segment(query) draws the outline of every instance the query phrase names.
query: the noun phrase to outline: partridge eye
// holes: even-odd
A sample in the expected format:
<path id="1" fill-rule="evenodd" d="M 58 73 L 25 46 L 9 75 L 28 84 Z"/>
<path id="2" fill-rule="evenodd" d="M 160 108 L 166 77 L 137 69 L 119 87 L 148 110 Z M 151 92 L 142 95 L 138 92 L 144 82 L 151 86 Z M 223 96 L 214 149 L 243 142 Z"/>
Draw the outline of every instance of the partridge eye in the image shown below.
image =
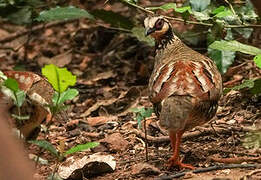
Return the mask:
<path id="1" fill-rule="evenodd" d="M 162 19 L 161 19 L 157 21 L 155 25 L 155 28 L 159 30 L 160 29 L 162 28 L 163 24 L 164 23 Z"/>

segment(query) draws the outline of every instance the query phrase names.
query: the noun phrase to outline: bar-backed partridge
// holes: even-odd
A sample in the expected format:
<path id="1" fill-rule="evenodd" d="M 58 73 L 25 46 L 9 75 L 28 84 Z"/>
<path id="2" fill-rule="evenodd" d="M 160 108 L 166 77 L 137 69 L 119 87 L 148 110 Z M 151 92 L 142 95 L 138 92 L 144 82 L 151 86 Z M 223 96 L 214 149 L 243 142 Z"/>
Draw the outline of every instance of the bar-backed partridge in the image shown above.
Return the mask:
<path id="1" fill-rule="evenodd" d="M 179 150 L 182 136 L 184 132 L 207 122 L 215 115 L 218 105 L 218 101 L 222 94 L 222 81 L 221 76 L 216 66 L 212 60 L 205 56 L 193 50 L 184 44 L 173 32 L 170 22 L 162 16 L 158 16 L 156 17 L 147 17 L 144 21 L 145 30 L 146 35 L 151 35 L 155 40 L 155 49 L 156 53 L 155 60 L 154 69 L 150 78 L 149 85 L 149 97 L 154 106 L 155 111 L 160 121 L 160 125 L 164 128 L 168 130 L 172 148 L 173 150 L 173 154 L 169 161 L 169 167 L 176 165 L 182 168 L 195 169 L 192 165 L 182 163 L 179 157 Z"/>

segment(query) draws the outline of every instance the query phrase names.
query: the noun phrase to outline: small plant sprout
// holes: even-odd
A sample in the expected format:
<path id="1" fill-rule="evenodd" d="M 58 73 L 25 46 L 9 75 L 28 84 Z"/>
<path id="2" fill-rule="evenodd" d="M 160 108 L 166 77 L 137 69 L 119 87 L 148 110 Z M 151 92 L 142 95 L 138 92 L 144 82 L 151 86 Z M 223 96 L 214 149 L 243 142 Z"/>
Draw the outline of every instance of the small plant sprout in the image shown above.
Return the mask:
<path id="1" fill-rule="evenodd" d="M 48 80 L 48 81 L 53 87 L 55 91 L 54 95 L 52 99 L 52 103 L 53 103 L 50 107 L 52 114 L 54 115 L 62 110 L 66 108 L 66 106 L 64 106 L 64 102 L 68 100 L 71 100 L 78 95 L 79 92 L 75 89 L 71 89 L 67 87 L 75 85 L 76 81 L 76 76 L 74 75 L 65 68 L 59 68 L 52 64 L 50 64 L 42 68 L 42 73 Z"/>
<path id="2" fill-rule="evenodd" d="M 142 120 L 144 120 L 144 124 L 145 138 L 145 147 L 146 161 L 148 161 L 148 148 L 147 135 L 146 122 L 146 118 L 150 117 L 152 115 L 153 111 L 153 109 L 151 108 L 147 108 L 141 107 L 143 108 L 134 108 L 130 110 L 136 114 L 136 119 L 138 123 L 138 127 L 141 128 L 141 124 Z"/>
<path id="3" fill-rule="evenodd" d="M 45 140 L 32 140 L 27 142 L 34 144 L 43 149 L 50 152 L 53 156 L 57 158 L 58 161 L 62 161 L 65 157 L 71 154 L 78 153 L 76 152 L 84 151 L 88 149 L 93 148 L 99 145 L 99 143 L 97 142 L 89 142 L 84 144 L 80 144 L 73 147 L 65 151 L 64 150 L 63 148 L 56 148 L 49 142 Z"/>
<path id="4" fill-rule="evenodd" d="M 11 78 L 6 78 L 8 77 L 4 75 L 3 72 L 0 71 L 0 84 L 1 92 L 6 96 L 11 98 L 18 109 L 18 114 L 12 114 L 13 117 L 19 120 L 28 119 L 30 118 L 27 116 L 21 116 L 21 107 L 25 101 L 26 95 L 25 91 L 21 90 L 18 83 L 15 79 Z"/>

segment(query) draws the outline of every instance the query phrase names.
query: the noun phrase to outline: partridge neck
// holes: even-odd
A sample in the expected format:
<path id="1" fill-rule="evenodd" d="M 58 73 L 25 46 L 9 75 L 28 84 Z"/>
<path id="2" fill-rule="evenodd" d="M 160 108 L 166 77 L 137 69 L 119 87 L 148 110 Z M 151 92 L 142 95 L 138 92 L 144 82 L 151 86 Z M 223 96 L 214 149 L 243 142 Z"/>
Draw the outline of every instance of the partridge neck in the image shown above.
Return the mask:
<path id="1" fill-rule="evenodd" d="M 177 40 L 179 40 L 178 37 L 175 36 L 171 28 L 169 28 L 169 30 L 158 39 L 156 39 L 156 42 L 155 47 L 156 51 L 159 50 L 165 49 L 167 46 L 167 45 L 172 43 L 176 41 Z"/>

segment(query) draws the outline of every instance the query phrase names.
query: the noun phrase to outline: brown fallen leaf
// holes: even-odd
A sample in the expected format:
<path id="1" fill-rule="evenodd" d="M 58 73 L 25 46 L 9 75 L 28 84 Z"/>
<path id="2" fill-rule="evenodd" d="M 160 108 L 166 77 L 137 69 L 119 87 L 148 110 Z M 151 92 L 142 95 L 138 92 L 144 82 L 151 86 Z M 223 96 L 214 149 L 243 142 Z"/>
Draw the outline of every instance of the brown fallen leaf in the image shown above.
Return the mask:
<path id="1" fill-rule="evenodd" d="M 117 101 L 117 98 L 111 98 L 113 99 L 105 100 L 101 100 L 97 102 L 88 109 L 82 114 L 81 113 L 80 117 L 86 117 L 88 116 L 93 112 L 99 109 L 99 107 L 109 105 Z"/>
<path id="2" fill-rule="evenodd" d="M 78 126 L 79 122 L 79 120 L 72 120 L 68 122 L 67 121 L 66 125 L 65 125 L 67 130 L 70 130 L 74 129 Z"/>
<path id="3" fill-rule="evenodd" d="M 83 70 L 87 69 L 88 64 L 91 60 L 92 59 L 88 56 L 85 56 L 82 61 L 79 65 L 79 68 L 81 71 L 85 71 Z"/>
<path id="4" fill-rule="evenodd" d="M 72 54 L 70 49 L 69 51 L 67 51 L 63 53 L 58 55 L 51 58 L 46 57 L 42 56 L 37 59 L 37 61 L 40 67 L 42 67 L 46 64 L 53 64 L 59 67 L 63 67 L 71 62 L 72 58 Z"/>
<path id="5" fill-rule="evenodd" d="M 104 144 L 105 143 L 106 143 L 105 146 L 106 146 L 110 149 L 109 150 L 114 152 L 121 151 L 125 151 L 127 148 L 129 144 L 129 142 L 123 138 L 123 136 L 119 133 L 114 133 L 101 140 L 99 141 Z"/>
<path id="6" fill-rule="evenodd" d="M 78 82 L 86 85 L 92 85 L 98 81 L 101 80 L 112 78 L 116 77 L 116 73 L 115 73 L 112 71 L 106 71 L 108 72 L 104 72 L 97 74 L 92 78 L 86 81 L 87 80 L 83 81 L 80 81 Z"/>
<path id="7" fill-rule="evenodd" d="M 236 85 L 236 83 L 237 83 L 243 79 L 243 76 L 239 75 L 233 75 L 233 79 L 229 81 L 223 83 L 224 87 L 232 87 Z"/>
<path id="8" fill-rule="evenodd" d="M 15 79 L 18 82 L 19 88 L 25 92 L 30 102 L 26 101 L 24 103 L 20 109 L 20 114 L 24 115 L 28 115 L 30 116 L 28 120 L 20 121 L 19 122 L 14 120 L 14 123 L 24 136 L 25 138 L 29 138 L 35 135 L 34 132 L 39 126 L 50 112 L 49 108 L 46 105 L 50 104 L 54 92 L 52 87 L 45 79 L 40 76 L 36 74 L 31 72 L 11 71 L 5 71 L 4 73 L 7 77 Z M 11 98 L 9 94 L 1 88 L 0 94 L 0 98 L 2 102 L 4 101 L 9 103 Z M 10 110 L 9 115 L 14 114 L 19 114 L 17 108 L 10 108 L 15 105 L 11 100 L 12 104 L 8 106 L 9 110 Z"/>
<path id="9" fill-rule="evenodd" d="M 92 126 L 99 126 L 104 124 L 108 122 L 109 121 L 117 121 L 118 119 L 118 117 L 116 116 L 99 116 L 97 117 L 90 117 L 86 119 L 88 120 L 86 120 L 89 125 Z"/>
<path id="10" fill-rule="evenodd" d="M 160 170 L 154 166 L 147 163 L 137 163 L 139 164 L 135 164 L 132 168 L 132 174 L 135 175 L 142 175 L 140 174 L 147 175 L 156 175 L 160 174 Z"/>

